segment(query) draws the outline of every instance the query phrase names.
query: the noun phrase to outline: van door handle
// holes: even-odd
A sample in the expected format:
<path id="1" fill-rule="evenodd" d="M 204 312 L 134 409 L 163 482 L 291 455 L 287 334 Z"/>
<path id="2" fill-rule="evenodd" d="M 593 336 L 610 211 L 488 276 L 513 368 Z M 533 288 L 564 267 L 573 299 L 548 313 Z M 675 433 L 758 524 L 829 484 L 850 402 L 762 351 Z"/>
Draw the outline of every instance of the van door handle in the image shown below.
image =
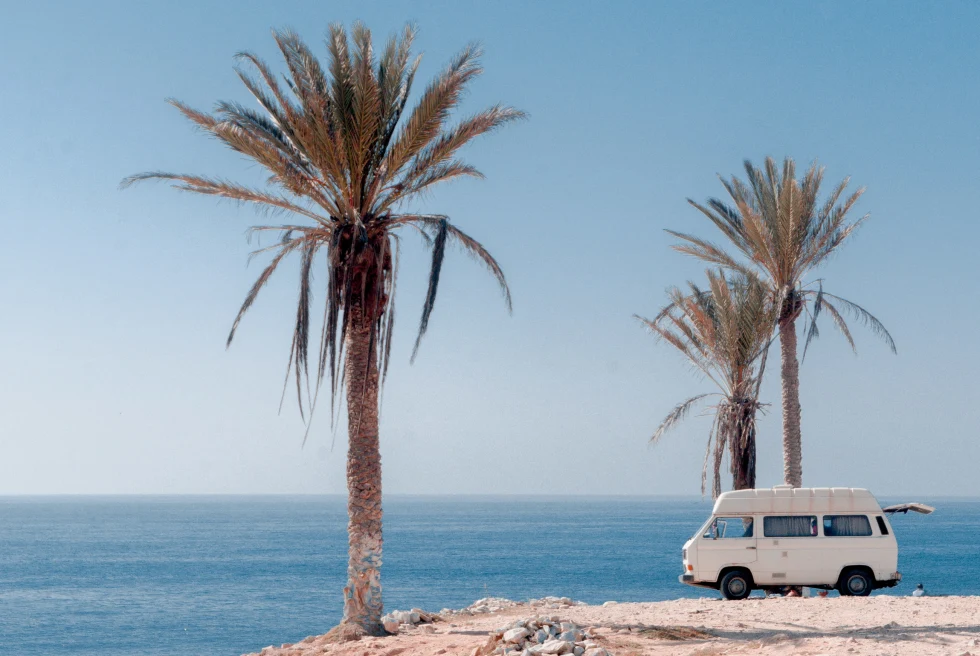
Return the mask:
<path id="1" fill-rule="evenodd" d="M 749 546 L 745 549 L 754 550 L 758 548 L 754 546 Z"/>

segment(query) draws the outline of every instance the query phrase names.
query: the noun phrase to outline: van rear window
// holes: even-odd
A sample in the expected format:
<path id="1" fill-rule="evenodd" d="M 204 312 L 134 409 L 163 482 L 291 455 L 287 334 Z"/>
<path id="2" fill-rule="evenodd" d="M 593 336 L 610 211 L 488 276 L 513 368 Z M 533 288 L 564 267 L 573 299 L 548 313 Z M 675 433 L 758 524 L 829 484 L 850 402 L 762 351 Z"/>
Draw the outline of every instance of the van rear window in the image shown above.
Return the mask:
<path id="1" fill-rule="evenodd" d="M 889 532 L 887 526 L 884 521 L 883 517 L 877 515 L 876 519 L 880 530 L 880 534 L 883 536 L 889 535 Z"/>
<path id="2" fill-rule="evenodd" d="M 872 536 L 872 531 L 870 522 L 867 516 L 861 515 L 825 515 L 823 519 L 824 523 L 824 535 L 829 537 L 852 536 Z"/>
<path id="3" fill-rule="evenodd" d="M 764 518 L 764 535 L 767 537 L 811 537 L 817 535 L 817 520 L 816 516 L 768 516 Z"/>

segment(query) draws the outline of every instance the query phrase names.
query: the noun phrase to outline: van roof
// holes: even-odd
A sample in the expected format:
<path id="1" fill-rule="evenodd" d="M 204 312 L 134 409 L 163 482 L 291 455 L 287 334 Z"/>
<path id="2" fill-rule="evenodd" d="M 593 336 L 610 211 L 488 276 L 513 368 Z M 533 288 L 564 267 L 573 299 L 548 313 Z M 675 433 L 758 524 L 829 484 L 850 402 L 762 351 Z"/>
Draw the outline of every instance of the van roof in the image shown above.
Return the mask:
<path id="1" fill-rule="evenodd" d="M 748 513 L 803 513 L 826 512 L 856 512 L 881 513 L 881 508 L 876 499 L 868 490 L 860 488 L 793 488 L 789 486 L 776 486 L 772 488 L 731 491 L 721 494 L 715 502 L 713 513 L 717 515 Z"/>

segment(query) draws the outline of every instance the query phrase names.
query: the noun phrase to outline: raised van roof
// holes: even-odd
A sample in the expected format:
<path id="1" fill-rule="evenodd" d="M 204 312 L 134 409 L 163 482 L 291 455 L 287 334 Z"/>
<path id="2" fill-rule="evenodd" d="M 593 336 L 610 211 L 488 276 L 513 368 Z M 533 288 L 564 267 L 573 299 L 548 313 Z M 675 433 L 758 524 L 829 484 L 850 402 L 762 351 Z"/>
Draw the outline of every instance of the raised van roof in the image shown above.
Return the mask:
<path id="1" fill-rule="evenodd" d="M 859 488 L 792 488 L 788 486 L 777 486 L 772 488 L 743 490 L 726 492 L 720 495 L 714 505 L 713 514 L 718 515 L 738 514 L 775 513 L 805 514 L 810 513 L 847 512 L 881 513 L 881 508 L 876 499 L 868 490 Z"/>

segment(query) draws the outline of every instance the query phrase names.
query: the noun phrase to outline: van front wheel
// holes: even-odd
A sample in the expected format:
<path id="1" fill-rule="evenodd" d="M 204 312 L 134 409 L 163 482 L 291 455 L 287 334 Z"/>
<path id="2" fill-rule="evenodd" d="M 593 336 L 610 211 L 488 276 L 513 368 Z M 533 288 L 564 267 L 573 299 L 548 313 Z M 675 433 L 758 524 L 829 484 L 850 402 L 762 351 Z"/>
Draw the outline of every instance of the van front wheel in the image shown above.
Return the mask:
<path id="1" fill-rule="evenodd" d="M 839 582 L 838 589 L 842 596 L 869 596 L 872 590 L 874 582 L 871 576 L 865 571 L 860 569 L 847 570 L 843 573 Z"/>
<path id="2" fill-rule="evenodd" d="M 720 591 L 725 599 L 730 600 L 741 600 L 747 598 L 751 592 L 752 588 L 751 581 L 747 573 L 743 570 L 733 570 L 724 575 L 720 584 Z"/>

